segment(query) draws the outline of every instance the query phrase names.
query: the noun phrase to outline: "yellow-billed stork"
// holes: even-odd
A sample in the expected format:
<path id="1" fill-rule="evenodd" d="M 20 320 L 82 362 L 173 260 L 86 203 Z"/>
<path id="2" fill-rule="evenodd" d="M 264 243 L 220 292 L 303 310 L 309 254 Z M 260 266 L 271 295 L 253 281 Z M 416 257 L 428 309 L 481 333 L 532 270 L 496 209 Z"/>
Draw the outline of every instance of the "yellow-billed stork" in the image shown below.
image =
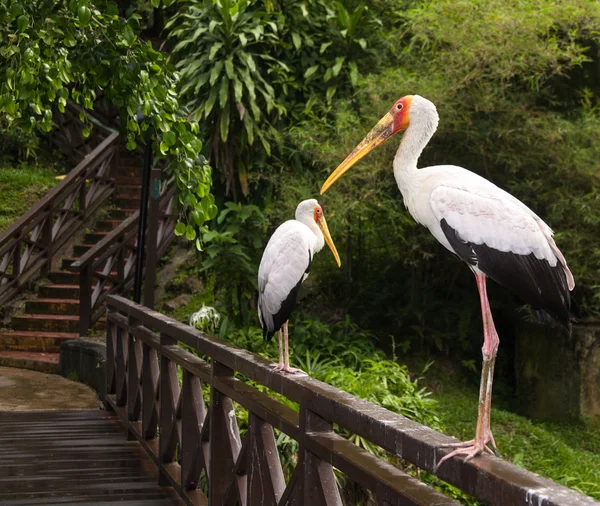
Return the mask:
<path id="1" fill-rule="evenodd" d="M 539 321 L 552 324 L 557 322 L 570 329 L 572 319 L 570 294 L 575 283 L 564 257 L 553 240 L 553 232 L 547 224 L 519 200 L 482 177 L 463 168 L 450 165 L 435 166 L 417 169 L 417 160 L 437 129 L 438 115 L 435 105 L 421 96 L 413 95 L 400 98 L 388 112 L 326 180 L 321 189 L 322 194 L 354 164 L 369 152 L 399 131 L 406 130 L 393 161 L 394 175 L 406 206 L 415 220 L 426 227 L 443 246 L 468 264 L 475 276 L 480 298 L 484 334 L 482 371 L 478 415 L 475 437 L 472 441 L 449 445 L 457 448 L 441 459 L 436 468 L 454 455 L 464 454 L 470 459 L 485 450 L 491 453 L 488 444 L 497 452 L 490 424 L 493 372 L 499 342 L 486 292 L 486 276 L 513 291 L 532 306 Z"/>
<path id="2" fill-rule="evenodd" d="M 314 254 L 320 251 L 326 242 L 332 252 L 339 267 L 341 265 L 340 258 L 329 232 L 323 209 L 315 199 L 309 199 L 301 202 L 296 208 L 295 219 L 286 221 L 275 230 L 263 253 L 258 274 L 258 313 L 264 336 L 269 341 L 277 331 L 279 348 L 279 362 L 276 366 L 277 370 L 288 373 L 303 373 L 300 369 L 290 367 L 288 343 L 288 321 L 291 313 L 296 305 L 297 297 L 301 285 L 308 276 L 311 267 Z M 282 345 L 282 327 L 284 336 L 285 354 Z"/>

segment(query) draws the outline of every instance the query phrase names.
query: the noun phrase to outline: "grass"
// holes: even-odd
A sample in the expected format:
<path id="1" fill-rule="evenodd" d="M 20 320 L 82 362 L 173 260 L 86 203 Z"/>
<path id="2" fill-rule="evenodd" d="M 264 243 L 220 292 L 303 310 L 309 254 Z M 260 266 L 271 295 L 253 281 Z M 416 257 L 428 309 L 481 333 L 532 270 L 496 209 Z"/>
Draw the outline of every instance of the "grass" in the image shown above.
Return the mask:
<path id="1" fill-rule="evenodd" d="M 600 419 L 594 422 L 572 421 L 558 422 L 534 421 L 505 409 L 509 400 L 496 394 L 492 411 L 492 431 L 500 453 L 503 458 L 519 466 L 600 500 Z M 425 381 L 433 392 L 432 397 L 438 401 L 438 415 L 446 433 L 462 440 L 472 439 L 474 433 L 477 412 L 478 388 L 476 384 L 457 379 L 446 371 L 443 375 L 439 365 L 428 372 Z"/>
<path id="2" fill-rule="evenodd" d="M 9 226 L 34 204 L 51 188 L 59 182 L 56 178 L 57 173 L 54 169 L 37 165 L 22 164 L 20 167 L 0 166 L 0 200 L 0 233 L 5 231 Z"/>

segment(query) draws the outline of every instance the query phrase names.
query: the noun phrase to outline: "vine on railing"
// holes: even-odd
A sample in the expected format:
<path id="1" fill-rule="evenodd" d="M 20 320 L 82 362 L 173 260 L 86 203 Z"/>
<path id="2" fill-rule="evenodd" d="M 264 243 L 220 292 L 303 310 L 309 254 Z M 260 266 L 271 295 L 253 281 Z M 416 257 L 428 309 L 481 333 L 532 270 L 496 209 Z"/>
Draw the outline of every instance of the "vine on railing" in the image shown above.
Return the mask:
<path id="1" fill-rule="evenodd" d="M 137 242 L 137 231 L 139 223 L 139 211 L 136 211 L 70 266 L 71 271 L 80 272 L 80 336 L 86 336 L 90 328 L 106 311 L 106 300 L 109 295 L 126 293 L 133 286 L 135 269 Z M 147 239 L 145 268 L 146 272 L 144 301 L 147 306 L 152 306 L 156 272 L 156 262 L 164 254 L 174 238 L 174 230 L 176 218 L 173 211 L 175 190 L 172 180 L 163 183 L 161 191 L 160 185 L 162 171 L 154 168 L 151 175 L 151 186 L 154 190 L 149 202 Z"/>
<path id="2" fill-rule="evenodd" d="M 113 193 L 115 189 L 114 174 L 118 152 L 118 134 L 112 133 L 100 144 L 57 185 L 6 231 L 0 235 L 0 306 L 12 298 L 23 286 L 29 280 L 50 270 L 53 255 Z"/>
<path id="3" fill-rule="evenodd" d="M 333 468 L 373 493 L 369 503 L 381 506 L 449 506 L 459 504 L 386 461 L 369 453 L 335 431 L 334 426 L 354 434 L 425 471 L 432 472 L 436 464 L 451 449 L 439 447 L 444 443 L 453 442 L 451 438 L 402 416 L 306 376 L 285 376 L 279 373 L 268 360 L 121 297 L 108 298 L 106 378 L 108 395 L 105 402 L 117 412 L 126 426 L 128 435 L 137 439 L 159 467 L 159 483 L 174 487 L 186 504 L 218 506 L 343 506 Z M 437 471 L 440 478 L 491 506 L 599 506 L 593 499 L 493 456 L 483 455 L 466 462 L 461 458 L 452 458 Z M 274 428 L 300 443 L 296 466 L 286 483 L 277 449 Z M 237 374 L 298 404 L 297 411 L 240 379 Z M 238 429 L 236 409 L 248 410 L 248 429 L 242 438 Z M 177 344 L 182 343 L 209 357 L 208 363 Z"/>

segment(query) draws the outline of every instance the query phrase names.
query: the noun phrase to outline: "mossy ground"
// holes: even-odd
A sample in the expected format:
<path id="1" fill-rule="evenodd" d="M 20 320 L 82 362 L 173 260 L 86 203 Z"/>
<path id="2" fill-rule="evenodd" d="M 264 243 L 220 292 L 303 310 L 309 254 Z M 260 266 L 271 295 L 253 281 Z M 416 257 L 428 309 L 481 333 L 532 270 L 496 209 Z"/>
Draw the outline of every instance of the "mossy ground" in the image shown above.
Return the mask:
<path id="1" fill-rule="evenodd" d="M 499 392 L 494 397 L 492 412 L 492 431 L 502 458 L 533 472 L 568 486 L 600 500 L 600 420 L 592 421 L 566 421 L 560 422 L 534 421 L 506 409 L 512 400 L 499 388 Z M 462 440 L 473 438 L 477 413 L 478 387 L 475 381 L 466 381 L 462 376 L 451 374 L 452 369 L 438 365 L 430 369 L 425 377 L 425 383 L 433 392 L 432 396 L 438 403 L 437 413 L 446 433 Z"/>
<path id="2" fill-rule="evenodd" d="M 7 165 L 0 165 L 0 198 L 0 232 L 4 231 L 27 210 L 41 198 L 45 195 L 47 191 L 60 181 L 56 179 L 57 171 L 53 168 L 40 165 L 24 165 L 20 167 L 15 167 Z"/>

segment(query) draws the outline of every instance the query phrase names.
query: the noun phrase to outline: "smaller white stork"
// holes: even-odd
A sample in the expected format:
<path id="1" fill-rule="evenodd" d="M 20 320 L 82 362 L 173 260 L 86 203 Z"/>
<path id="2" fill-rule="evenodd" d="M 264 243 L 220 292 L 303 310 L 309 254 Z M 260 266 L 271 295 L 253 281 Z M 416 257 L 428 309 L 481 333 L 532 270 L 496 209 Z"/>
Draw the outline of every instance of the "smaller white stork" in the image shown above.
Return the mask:
<path id="1" fill-rule="evenodd" d="M 270 340 L 274 334 L 278 332 L 279 361 L 275 369 L 291 374 L 304 372 L 299 369 L 290 367 L 288 343 L 288 321 L 291 313 L 296 305 L 297 297 L 301 285 L 308 276 L 311 267 L 314 254 L 320 251 L 326 242 L 333 254 L 338 265 L 341 266 L 340 258 L 329 232 L 323 210 L 315 198 L 300 202 L 296 209 L 294 220 L 288 220 L 278 227 L 271 237 L 263 253 L 258 274 L 258 314 L 265 339 Z M 285 354 L 282 345 L 282 327 L 284 336 Z"/>
<path id="2" fill-rule="evenodd" d="M 461 167 L 445 165 L 417 169 L 417 162 L 423 150 L 437 129 L 439 119 L 435 104 L 418 95 L 410 95 L 399 99 L 388 112 L 326 180 L 321 189 L 322 194 L 361 158 L 401 130 L 405 132 L 393 162 L 394 175 L 406 206 L 415 220 L 426 227 L 442 245 L 466 263 L 475 276 L 480 297 L 484 333 L 483 358 L 478 415 L 475 438 L 467 442 L 450 445 L 458 448 L 439 460 L 437 467 L 454 455 L 467 455 L 467 460 L 489 449 L 487 443 L 497 452 L 491 429 L 491 407 L 494 366 L 499 343 L 486 291 L 486 278 L 489 277 L 511 290 L 532 306 L 539 321 L 552 324 L 559 323 L 570 329 L 572 317 L 570 293 L 576 283 L 563 255 L 556 245 L 551 228 L 528 207 L 510 194 L 480 176 Z"/>

